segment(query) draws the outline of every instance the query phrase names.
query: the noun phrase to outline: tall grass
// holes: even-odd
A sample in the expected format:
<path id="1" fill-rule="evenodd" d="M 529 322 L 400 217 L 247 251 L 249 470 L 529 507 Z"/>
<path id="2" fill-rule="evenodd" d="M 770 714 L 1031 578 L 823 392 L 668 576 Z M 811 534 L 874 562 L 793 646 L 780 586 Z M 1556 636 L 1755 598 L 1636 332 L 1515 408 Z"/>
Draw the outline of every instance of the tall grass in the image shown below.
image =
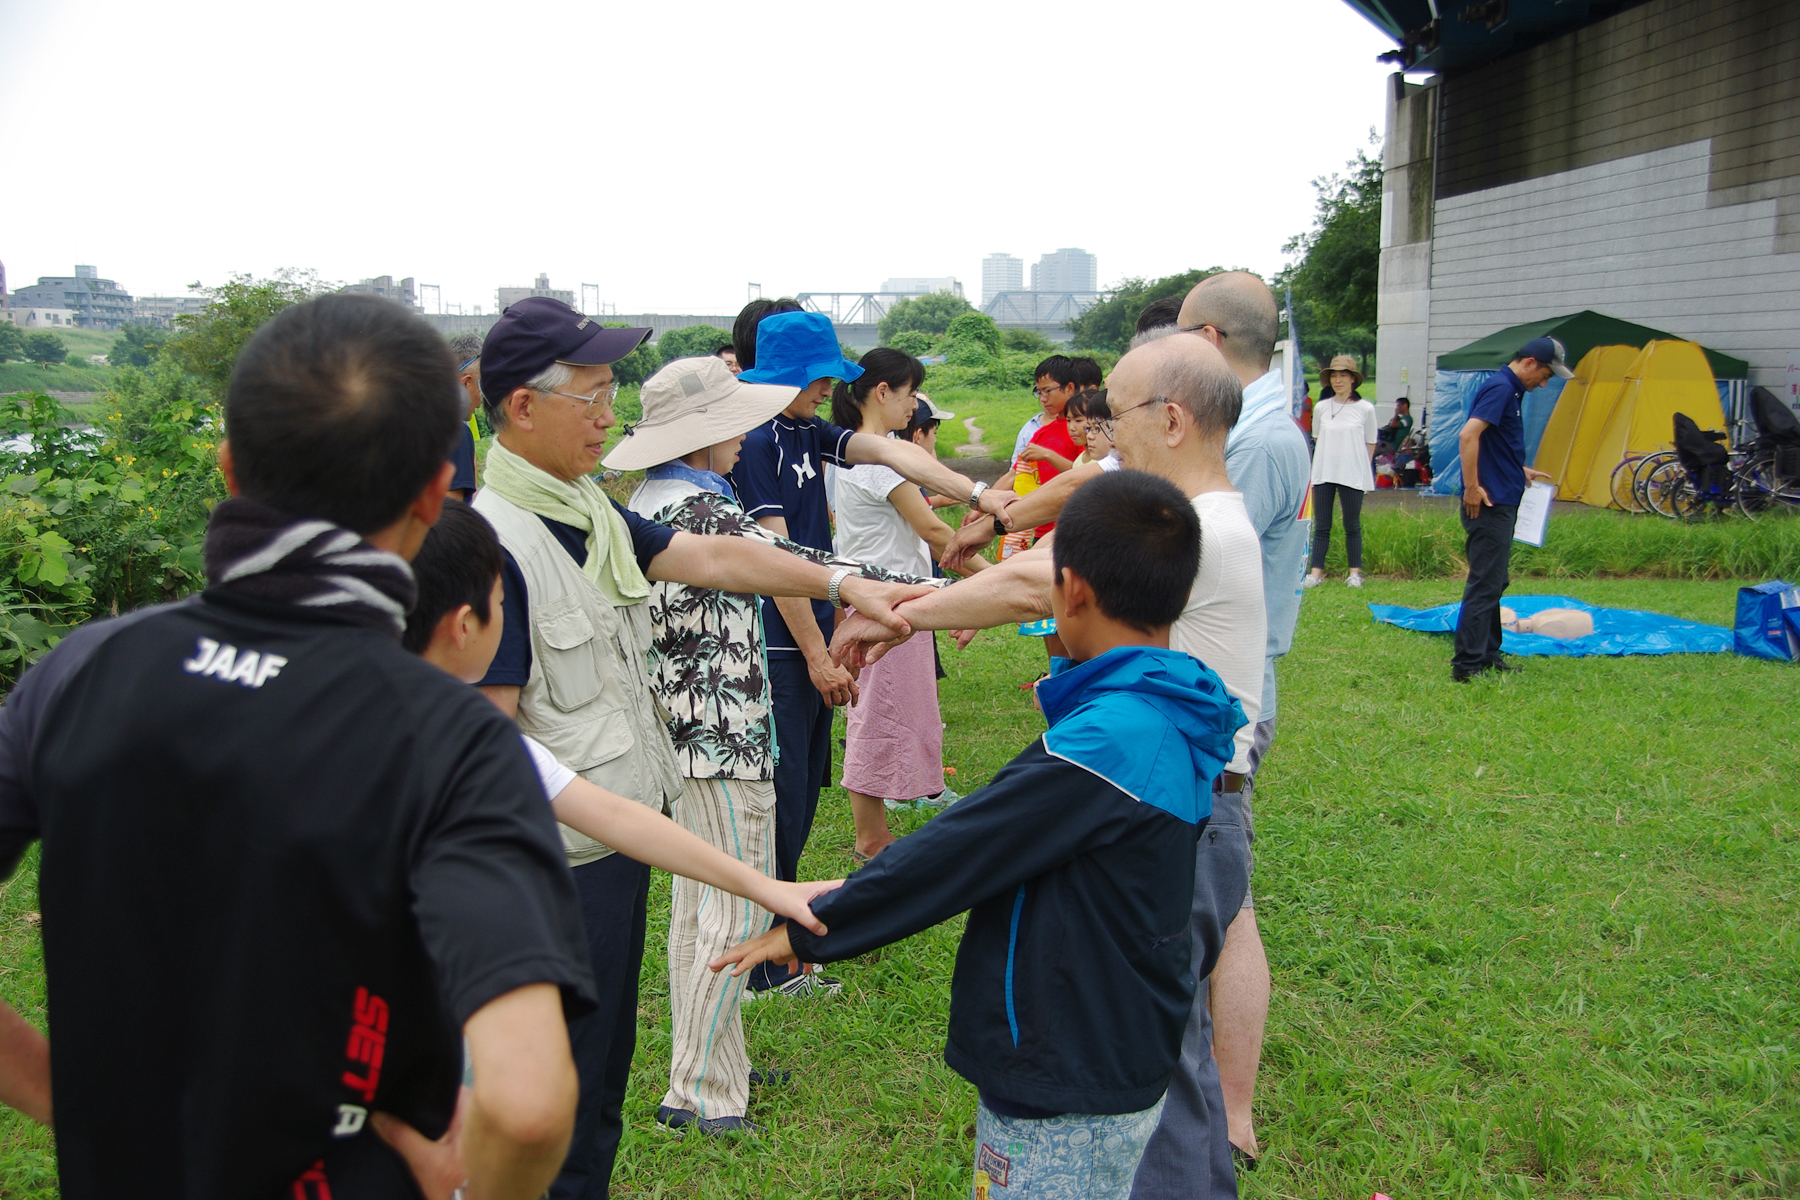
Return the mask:
<path id="1" fill-rule="evenodd" d="M 1800 575 L 1800 516 L 1775 513 L 1753 522 L 1732 516 L 1693 523 L 1597 510 L 1585 513 L 1557 513 L 1552 517 L 1544 548 L 1515 543 L 1510 566 L 1513 576 L 1548 578 L 1634 577 L 1694 580 L 1741 578 L 1794 578 Z M 1454 508 L 1447 503 L 1440 508 L 1369 509 L 1363 515 L 1364 567 L 1370 573 L 1397 578 L 1430 579 L 1465 573 L 1464 534 Z M 1341 522 L 1335 530 L 1327 566 L 1341 573 L 1345 566 Z"/>

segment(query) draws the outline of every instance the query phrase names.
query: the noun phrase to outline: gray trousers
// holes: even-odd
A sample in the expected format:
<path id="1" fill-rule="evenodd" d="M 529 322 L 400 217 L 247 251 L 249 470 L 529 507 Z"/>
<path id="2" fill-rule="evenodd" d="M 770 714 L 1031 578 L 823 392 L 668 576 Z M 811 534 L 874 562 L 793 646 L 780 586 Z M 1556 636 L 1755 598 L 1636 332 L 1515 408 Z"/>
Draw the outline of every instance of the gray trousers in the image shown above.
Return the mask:
<path id="1" fill-rule="evenodd" d="M 1161 1118 L 1140 1162 L 1131 1193 L 1132 1200 L 1235 1200 L 1237 1189 L 1219 1074 L 1212 1050 L 1208 979 L 1218 960 L 1229 925 L 1241 909 L 1249 885 L 1250 851 L 1242 814 L 1243 793 L 1214 794 L 1213 813 L 1198 845 L 1191 929 L 1191 957 L 1198 985 L 1178 1061 L 1165 1101 Z"/>

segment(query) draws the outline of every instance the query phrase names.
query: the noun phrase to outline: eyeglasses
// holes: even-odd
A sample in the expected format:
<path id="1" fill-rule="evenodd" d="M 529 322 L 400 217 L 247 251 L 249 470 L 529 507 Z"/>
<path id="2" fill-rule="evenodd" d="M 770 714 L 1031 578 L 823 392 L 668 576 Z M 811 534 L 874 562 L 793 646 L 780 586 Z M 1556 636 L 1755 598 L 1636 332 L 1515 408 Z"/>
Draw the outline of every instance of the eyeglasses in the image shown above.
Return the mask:
<path id="1" fill-rule="evenodd" d="M 1043 396 L 1065 390 L 1069 385 L 1060 385 L 1047 389 L 1033 387 L 1032 392 L 1033 396 L 1041 399 Z"/>
<path id="2" fill-rule="evenodd" d="M 1194 326 L 1178 327 L 1179 332 L 1193 332 L 1197 333 L 1207 328 L 1212 328 L 1220 339 L 1228 338 L 1229 334 L 1217 325 L 1210 322 L 1204 322 Z"/>
<path id="3" fill-rule="evenodd" d="M 541 389 L 545 394 L 559 396 L 580 402 L 584 407 L 583 417 L 592 419 L 604 412 L 610 412 L 620 387 L 618 382 L 602 387 L 590 396 L 576 394 L 547 389 Z"/>
<path id="4" fill-rule="evenodd" d="M 1096 422 L 1106 437 L 1110 441 L 1114 440 L 1114 429 L 1116 421 L 1125 414 L 1150 405 L 1166 402 L 1166 397 L 1154 397 L 1141 403 L 1119 411 L 1107 418 L 1100 418 Z"/>

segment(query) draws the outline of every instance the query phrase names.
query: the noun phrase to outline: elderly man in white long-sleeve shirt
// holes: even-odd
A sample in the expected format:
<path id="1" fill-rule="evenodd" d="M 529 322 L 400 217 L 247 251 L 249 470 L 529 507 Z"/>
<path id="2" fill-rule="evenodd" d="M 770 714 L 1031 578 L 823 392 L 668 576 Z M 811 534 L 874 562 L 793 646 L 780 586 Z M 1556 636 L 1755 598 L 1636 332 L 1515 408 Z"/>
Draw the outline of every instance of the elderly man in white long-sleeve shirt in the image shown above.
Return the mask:
<path id="1" fill-rule="evenodd" d="M 1171 647 L 1191 653 L 1216 672 L 1242 707 L 1248 723 L 1239 731 L 1233 760 L 1213 797 L 1213 813 L 1198 848 L 1192 928 L 1192 962 L 1200 982 L 1178 1066 L 1151 1149 L 1139 1170 L 1134 1195 L 1235 1196 L 1235 1177 L 1217 1065 L 1213 1059 L 1206 983 L 1248 887 L 1249 849 L 1241 814 L 1241 785 L 1247 772 L 1263 691 L 1266 639 L 1261 542 L 1225 467 L 1225 441 L 1241 410 L 1243 387 L 1237 375 L 1210 341 L 1167 327 L 1141 336 L 1109 377 L 1110 435 L 1126 468 L 1144 470 L 1170 480 L 1191 498 L 1202 525 L 1202 558 L 1188 604 L 1171 632 Z M 1050 612 L 1051 567 L 1048 542 L 936 593 L 896 607 L 914 629 L 972 629 L 1040 618 Z M 868 645 L 890 636 L 872 623 L 852 617 L 841 626 L 833 648 L 843 659 L 858 659 Z"/>

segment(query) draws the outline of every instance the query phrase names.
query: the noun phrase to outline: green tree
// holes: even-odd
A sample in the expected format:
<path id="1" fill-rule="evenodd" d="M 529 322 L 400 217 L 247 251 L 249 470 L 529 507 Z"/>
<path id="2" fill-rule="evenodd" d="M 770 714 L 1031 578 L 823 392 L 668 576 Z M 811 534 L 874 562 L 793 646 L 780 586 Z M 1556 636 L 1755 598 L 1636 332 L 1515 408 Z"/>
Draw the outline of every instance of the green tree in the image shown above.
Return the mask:
<path id="1" fill-rule="evenodd" d="M 115 367 L 129 366 L 141 368 L 149 365 L 157 357 L 168 337 L 165 331 L 142 325 L 125 325 L 114 341 L 107 355 L 108 364 Z"/>
<path id="2" fill-rule="evenodd" d="M 921 330 L 906 330 L 897 334 L 887 343 L 890 347 L 917 358 L 933 354 L 937 339 L 931 334 Z"/>
<path id="3" fill-rule="evenodd" d="M 972 344 L 980 346 L 989 357 L 999 354 L 1002 348 L 1001 332 L 992 318 L 983 313 L 971 311 L 958 316 L 951 321 L 945 332 L 943 343 L 947 355 L 950 348 L 962 344 Z"/>
<path id="4" fill-rule="evenodd" d="M 24 335 L 18 326 L 9 321 L 0 321 L 0 362 L 24 358 Z"/>
<path id="5" fill-rule="evenodd" d="M 975 311 L 973 306 L 964 298 L 948 292 L 940 292 L 905 298 L 895 303 L 879 323 L 878 330 L 882 345 L 891 344 L 891 339 L 900 333 L 911 330 L 921 331 L 935 336 L 942 335 L 957 316 Z"/>
<path id="6" fill-rule="evenodd" d="M 645 342 L 624 358 L 613 363 L 612 368 L 615 381 L 622 385 L 640 385 L 659 369 L 664 361 L 660 356 L 658 347 Z M 617 328 L 627 327 L 625 322 L 609 321 L 601 323 L 606 327 Z"/>
<path id="7" fill-rule="evenodd" d="M 53 364 L 65 362 L 68 352 L 66 346 L 55 334 L 48 332 L 34 332 L 24 336 L 22 346 L 23 353 L 26 361 L 42 364 Z"/>
<path id="8" fill-rule="evenodd" d="M 286 270 L 262 280 L 247 274 L 238 275 L 217 288 L 203 290 L 197 282 L 190 288 L 205 291 L 210 301 L 200 313 L 175 317 L 175 332 L 164 345 L 164 350 L 180 367 L 204 381 L 222 399 L 237 355 L 259 327 L 282 309 L 337 289 L 320 281 L 314 272 Z"/>
<path id="9" fill-rule="evenodd" d="M 1003 346 L 1006 351 L 1030 354 L 1042 357 L 1050 355 L 1055 349 L 1055 344 L 1035 330 L 1014 328 L 1002 331 Z"/>
<path id="10" fill-rule="evenodd" d="M 1277 285 L 1293 289 L 1294 314 L 1305 352 L 1324 361 L 1337 353 L 1352 353 L 1365 361 L 1373 348 L 1377 316 L 1382 170 L 1379 159 L 1359 148 L 1343 174 L 1333 174 L 1313 181 L 1318 196 L 1314 227 L 1283 245 L 1284 253 L 1301 255 L 1297 263 L 1277 277 Z M 1379 137 L 1371 129 L 1371 145 L 1379 144 Z"/>
<path id="11" fill-rule="evenodd" d="M 1149 303 L 1166 297 L 1183 296 L 1205 277 L 1223 272 L 1226 268 L 1216 266 L 1206 269 L 1196 269 L 1155 279 L 1129 278 L 1117 285 L 1110 295 L 1084 312 L 1071 323 L 1071 343 L 1076 349 L 1110 351 L 1122 354 L 1129 346 L 1139 313 Z"/>
<path id="12" fill-rule="evenodd" d="M 721 347 L 731 345 L 731 331 L 714 326 L 701 324 L 668 331 L 658 339 L 656 346 L 662 365 L 683 357 L 712 355 Z"/>

